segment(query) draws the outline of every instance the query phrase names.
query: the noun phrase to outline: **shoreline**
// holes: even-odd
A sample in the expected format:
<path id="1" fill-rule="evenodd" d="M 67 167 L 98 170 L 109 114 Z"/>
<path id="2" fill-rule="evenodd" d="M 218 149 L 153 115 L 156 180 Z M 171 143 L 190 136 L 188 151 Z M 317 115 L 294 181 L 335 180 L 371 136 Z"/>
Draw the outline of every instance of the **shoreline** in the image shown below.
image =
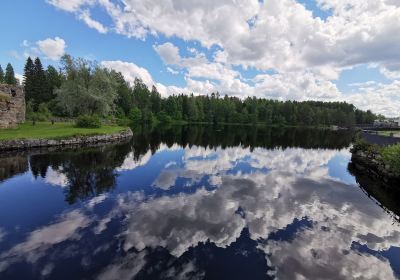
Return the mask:
<path id="1" fill-rule="evenodd" d="M 359 150 L 355 151 L 352 151 L 352 155 L 350 163 L 351 164 L 351 168 L 361 174 L 364 174 L 370 178 L 379 181 L 384 185 L 390 188 L 400 182 L 400 178 L 394 173 L 388 165 L 383 162 L 382 157 L 377 151 L 369 150 Z"/>
<path id="2" fill-rule="evenodd" d="M 111 143 L 120 140 L 130 138 L 134 135 L 132 131 L 129 127 L 128 129 L 115 133 L 109 134 L 87 135 L 83 135 L 63 138 L 57 139 L 22 139 L 8 140 L 0 141 L 0 151 L 20 150 L 24 150 L 33 148 L 48 147 L 54 147 L 80 145 L 84 146 L 89 145 L 100 143 Z"/>

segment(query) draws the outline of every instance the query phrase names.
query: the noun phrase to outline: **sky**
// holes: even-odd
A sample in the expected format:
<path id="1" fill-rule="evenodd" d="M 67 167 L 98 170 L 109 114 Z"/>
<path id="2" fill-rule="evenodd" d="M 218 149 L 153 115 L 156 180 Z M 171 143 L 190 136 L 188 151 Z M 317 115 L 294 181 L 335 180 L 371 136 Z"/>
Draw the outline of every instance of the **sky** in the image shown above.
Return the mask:
<path id="1" fill-rule="evenodd" d="M 8 61 L 14 66 L 17 76 L 21 79 L 26 58 L 39 56 L 44 64 L 59 66 L 60 57 L 66 53 L 73 56 L 97 61 L 101 66 L 121 72 L 130 83 L 138 76 L 150 87 L 154 84 L 163 96 L 182 93 L 207 94 L 218 91 L 222 95 L 242 97 L 252 96 L 282 100 L 298 100 L 347 101 L 359 108 L 392 117 L 400 117 L 400 0 L 215 0 L 211 1 L 189 0 L 1 0 L 0 21 L 0 63 L 4 69 Z"/>

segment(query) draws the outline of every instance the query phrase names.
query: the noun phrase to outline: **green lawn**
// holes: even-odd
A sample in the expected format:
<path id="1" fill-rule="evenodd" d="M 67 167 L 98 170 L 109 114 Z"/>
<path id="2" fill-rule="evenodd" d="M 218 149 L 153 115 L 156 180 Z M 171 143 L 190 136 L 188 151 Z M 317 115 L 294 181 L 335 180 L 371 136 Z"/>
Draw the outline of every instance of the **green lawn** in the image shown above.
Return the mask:
<path id="1" fill-rule="evenodd" d="M 78 135 L 89 135 L 110 134 L 118 132 L 127 128 L 123 127 L 111 125 L 104 125 L 100 128 L 78 128 L 74 127 L 74 123 L 68 122 L 58 122 L 53 125 L 49 122 L 38 122 L 34 127 L 31 122 L 27 122 L 14 129 L 0 129 L 0 141 L 4 140 L 25 139 L 48 139 L 67 138 L 72 137 Z"/>
<path id="2" fill-rule="evenodd" d="M 393 137 L 400 137 L 400 131 L 378 131 L 378 134 L 384 136 L 391 136 L 392 133 L 393 135 Z"/>

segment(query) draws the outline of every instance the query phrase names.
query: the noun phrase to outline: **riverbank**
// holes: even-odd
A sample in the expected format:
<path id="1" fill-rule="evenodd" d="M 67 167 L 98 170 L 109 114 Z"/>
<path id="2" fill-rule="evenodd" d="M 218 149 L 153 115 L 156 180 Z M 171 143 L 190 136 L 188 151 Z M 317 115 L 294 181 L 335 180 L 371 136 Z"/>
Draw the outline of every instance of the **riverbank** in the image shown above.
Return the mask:
<path id="1" fill-rule="evenodd" d="M 36 147 L 48 147 L 74 145 L 85 145 L 97 143 L 104 143 L 111 142 L 132 137 L 133 134 L 130 128 L 108 125 L 103 125 L 102 127 L 93 129 L 85 128 L 76 128 L 73 123 L 56 123 L 53 125 L 50 123 L 38 123 L 34 126 L 26 122 L 15 129 L 10 129 L 0 130 L 0 151 L 11 150 L 35 148 Z"/>
<path id="2" fill-rule="evenodd" d="M 369 177 L 379 180 L 386 184 L 388 186 L 397 186 L 400 181 L 399 156 L 400 145 L 394 145 L 386 147 L 382 147 L 368 143 L 363 140 L 356 142 L 351 150 L 352 154 L 351 160 L 353 168 L 362 173 L 368 174 Z"/>

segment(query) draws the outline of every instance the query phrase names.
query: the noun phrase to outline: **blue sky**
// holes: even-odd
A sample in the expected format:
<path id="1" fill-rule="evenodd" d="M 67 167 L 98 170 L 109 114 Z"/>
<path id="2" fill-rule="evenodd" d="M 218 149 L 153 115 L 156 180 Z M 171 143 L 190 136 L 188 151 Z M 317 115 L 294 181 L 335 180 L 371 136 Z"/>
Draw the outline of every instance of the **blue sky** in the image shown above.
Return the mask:
<path id="1" fill-rule="evenodd" d="M 400 36 L 394 36 L 400 33 L 400 4 L 392 0 L 361 1 L 305 0 L 269 0 L 261 1 L 249 0 L 239 4 L 228 0 L 202 1 L 108 0 L 50 0 L 44 1 L 2 0 L 1 26 L 0 63 L 4 67 L 10 61 L 18 74 L 22 74 L 26 56 L 40 56 L 44 64 L 58 65 L 60 56 L 64 53 L 97 61 L 106 67 L 121 71 L 130 82 L 136 77 L 142 78 L 148 86 L 155 85 L 163 95 L 178 93 L 208 94 L 214 91 L 241 97 L 252 96 L 281 99 L 343 101 L 352 102 L 358 107 L 391 116 L 398 116 L 400 83 Z"/>

